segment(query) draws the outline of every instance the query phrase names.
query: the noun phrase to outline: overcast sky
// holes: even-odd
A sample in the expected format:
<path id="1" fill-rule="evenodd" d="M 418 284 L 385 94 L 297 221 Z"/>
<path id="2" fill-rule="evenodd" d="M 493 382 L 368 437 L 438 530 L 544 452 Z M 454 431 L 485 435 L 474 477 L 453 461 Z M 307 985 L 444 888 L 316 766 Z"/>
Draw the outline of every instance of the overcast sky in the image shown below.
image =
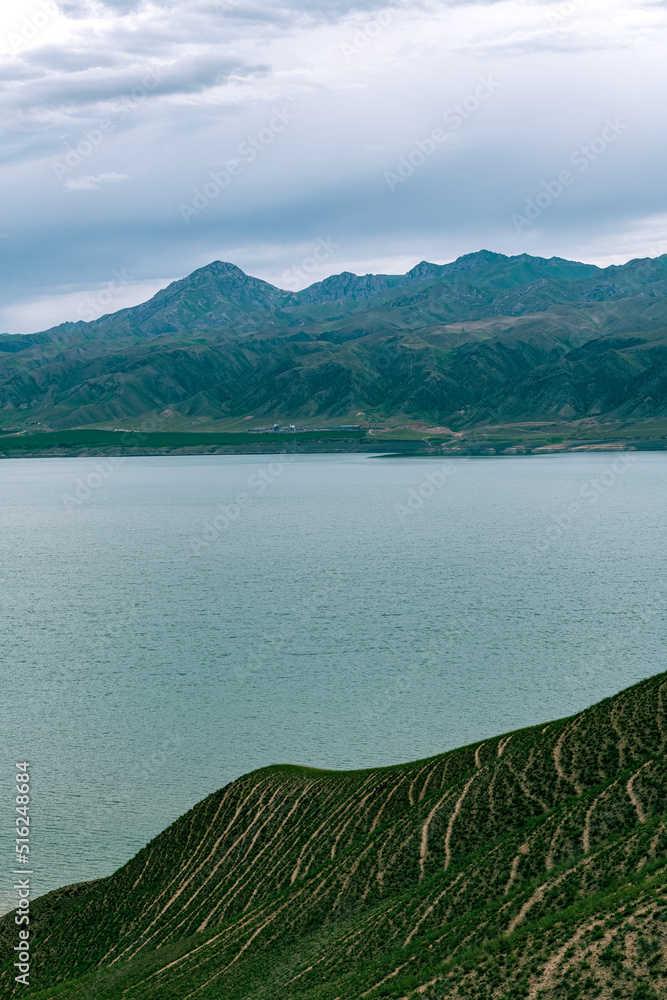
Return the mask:
<path id="1" fill-rule="evenodd" d="M 225 259 L 282 287 L 298 288 L 339 270 L 403 272 L 423 258 L 441 263 L 480 248 L 609 263 L 667 252 L 665 0 L 576 0 L 554 3 L 508 0 L 485 3 L 406 0 L 378 6 L 371 0 L 291 0 L 271 4 L 256 0 L 14 0 L 0 11 L 0 170 L 0 332 L 30 332 L 69 319 L 87 318 L 144 300 L 159 287 L 213 260 Z"/>

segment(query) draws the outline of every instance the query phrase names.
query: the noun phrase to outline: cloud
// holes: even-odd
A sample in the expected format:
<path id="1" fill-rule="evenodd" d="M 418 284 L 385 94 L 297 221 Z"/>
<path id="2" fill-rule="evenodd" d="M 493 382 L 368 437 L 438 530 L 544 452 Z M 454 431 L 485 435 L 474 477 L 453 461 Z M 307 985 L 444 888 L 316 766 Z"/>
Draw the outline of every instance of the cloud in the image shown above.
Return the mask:
<path id="1" fill-rule="evenodd" d="M 39 109 L 42 113 L 47 109 L 53 112 L 68 111 L 73 113 L 93 109 L 118 101 L 138 90 L 142 90 L 142 96 L 154 99 L 161 97 L 198 94 L 209 88 L 219 86 L 234 77 L 253 76 L 267 72 L 267 66 L 247 66 L 241 61 L 207 53 L 201 56 L 184 56 L 170 64 L 158 64 L 104 67 L 98 66 L 67 72 L 42 73 L 10 92 L 6 91 L 8 99 L 12 101 L 14 111 Z"/>
<path id="2" fill-rule="evenodd" d="M 57 294 L 61 286 L 103 287 L 113 269 L 125 267 L 142 282 L 159 275 L 176 278 L 213 259 L 231 259 L 249 272 L 275 279 L 302 260 L 308 246 L 329 235 L 341 246 L 334 266 L 363 270 L 392 267 L 400 270 L 425 257 L 442 261 L 483 246 L 511 253 L 527 251 L 586 259 L 586 254 L 640 253 L 663 239 L 641 220 L 665 218 L 663 167 L 667 147 L 666 110 L 657 97 L 667 84 L 664 50 L 667 4 L 650 0 L 574 0 L 570 3 L 515 0 L 407 0 L 400 4 L 357 0 L 238 0 L 63 2 L 60 18 L 19 53 L 0 60 L 0 99 L 3 109 L 0 140 L 0 229 L 12 235 L 0 248 L 0 288 L 6 303 Z M 566 167 L 573 151 L 594 139 L 610 115 L 629 123 L 621 138 L 519 238 L 509 218 Z M 191 202 L 240 152 L 246 158 L 224 189 L 185 224 L 178 205 Z M 421 151 L 436 128 L 449 132 L 413 171 L 390 191 L 384 176 Z M 271 136 L 264 130 L 283 107 L 295 115 L 288 128 Z M 480 79 L 499 81 L 490 99 L 475 103 Z"/>
<path id="3" fill-rule="evenodd" d="M 86 19 L 96 15 L 113 14 L 125 14 L 138 11 L 144 5 L 144 0 L 101 0 L 97 2 L 93 0 L 59 0 L 59 6 L 68 17 Z"/>
<path id="4" fill-rule="evenodd" d="M 75 292 L 69 290 L 52 293 L 48 290 L 13 303 L 0 303 L 0 332 L 28 333 L 49 328 L 64 322 L 90 318 L 91 310 L 98 316 L 110 311 L 133 306 L 145 301 L 169 283 L 168 279 L 156 279 L 150 282 L 140 283 L 129 281 L 121 287 L 110 272 L 108 281 L 101 287 L 94 286 L 81 288 Z M 108 295 L 110 283 L 114 291 L 113 299 L 110 305 Z"/>
<path id="5" fill-rule="evenodd" d="M 129 64 L 126 54 L 115 51 L 101 51 L 84 46 L 63 48 L 65 47 L 49 42 L 26 52 L 22 59 L 22 78 L 34 78 L 36 72 L 45 74 L 51 71 L 62 73 L 74 73 L 123 66 Z M 19 67 L 14 66 L 14 71 Z"/>
<path id="6" fill-rule="evenodd" d="M 269 24 L 293 24 L 295 17 L 304 16 L 315 22 L 330 23 L 356 12 L 368 12 L 389 6 L 392 0 L 349 0 L 329 0 L 323 3 L 318 0 L 289 0 L 285 2 L 272 4 L 255 0 L 195 0 L 187 6 L 187 13 L 192 16 L 211 15 L 237 21 L 262 22 Z M 60 0 L 60 7 L 68 17 L 81 20 L 107 15 L 124 16 L 146 14 L 152 10 L 162 19 L 176 16 L 180 5 L 170 0 L 153 0 L 152 4 L 144 0 L 70 0 Z M 413 6 L 417 5 L 418 0 L 411 0 Z"/>
<path id="7" fill-rule="evenodd" d="M 114 184 L 121 183 L 129 179 L 129 175 L 114 172 L 100 174 L 95 176 L 83 176 L 70 179 L 65 182 L 65 187 L 71 190 L 94 190 L 99 188 L 103 184 Z"/>

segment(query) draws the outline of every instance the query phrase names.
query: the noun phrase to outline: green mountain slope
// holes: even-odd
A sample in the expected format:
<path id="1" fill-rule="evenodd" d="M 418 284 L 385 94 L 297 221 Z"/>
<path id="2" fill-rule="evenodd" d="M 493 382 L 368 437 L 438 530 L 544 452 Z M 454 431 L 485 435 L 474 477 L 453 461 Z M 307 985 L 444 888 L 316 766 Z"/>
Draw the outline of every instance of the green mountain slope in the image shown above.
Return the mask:
<path id="1" fill-rule="evenodd" d="M 239 421 L 251 415 L 261 422 L 355 421 L 396 424 L 412 419 L 458 429 L 525 421 L 648 421 L 667 417 L 667 255 L 603 269 L 558 258 L 510 257 L 481 250 L 443 266 L 423 261 L 405 275 L 334 275 L 298 293 L 283 291 L 224 262 L 214 262 L 158 293 L 148 302 L 89 323 L 66 324 L 29 337 L 0 336 L 0 427 L 19 429 L 35 426 L 58 429 L 131 421 L 171 408 L 184 426 L 203 421 Z"/>
<path id="2" fill-rule="evenodd" d="M 569 719 L 524 730 L 412 764 L 360 772 L 328 772 L 284 765 L 269 767 L 247 775 L 201 802 L 110 878 L 63 889 L 35 902 L 31 926 L 35 940 L 31 987 L 19 991 L 30 998 L 123 998 L 349 1000 L 365 997 L 490 998 L 667 997 L 667 701 L 667 673 L 641 683 Z M 0 923 L 0 997 L 15 997 L 12 965 L 15 928 L 10 915 Z"/>

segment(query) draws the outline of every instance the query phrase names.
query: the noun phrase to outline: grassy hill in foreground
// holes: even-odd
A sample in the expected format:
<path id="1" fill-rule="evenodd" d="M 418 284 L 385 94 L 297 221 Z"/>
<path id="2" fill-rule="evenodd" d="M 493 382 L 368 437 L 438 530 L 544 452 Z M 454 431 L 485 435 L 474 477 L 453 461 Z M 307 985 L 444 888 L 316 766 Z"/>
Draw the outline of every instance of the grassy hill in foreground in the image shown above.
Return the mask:
<path id="1" fill-rule="evenodd" d="M 110 878 L 57 890 L 34 903 L 32 927 L 35 943 L 31 987 L 14 989 L 12 963 L 15 929 L 11 914 L 0 923 L 0 995 L 73 1000 L 242 1000 L 358 1000 L 362 998 L 528 998 L 532 1000 L 626 997 L 641 1000 L 667 996 L 667 673 L 639 684 L 571 718 L 523 730 L 411 764 L 357 772 L 330 772 L 285 765 L 271 766 L 243 777 L 199 803 Z"/>

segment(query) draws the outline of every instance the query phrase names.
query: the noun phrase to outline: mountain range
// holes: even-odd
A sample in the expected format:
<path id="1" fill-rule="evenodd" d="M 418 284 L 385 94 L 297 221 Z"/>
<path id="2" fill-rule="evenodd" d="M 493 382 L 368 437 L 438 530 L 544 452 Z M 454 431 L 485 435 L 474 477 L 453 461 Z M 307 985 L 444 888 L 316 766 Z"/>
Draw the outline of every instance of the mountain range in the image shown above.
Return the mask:
<path id="1" fill-rule="evenodd" d="M 403 275 L 338 273 L 299 292 L 286 291 L 246 274 L 233 264 L 216 261 L 169 285 L 145 303 L 87 322 L 65 323 L 38 334 L 0 336 L 0 430 L 133 426 L 148 414 L 174 412 L 178 429 L 241 427 L 243 419 L 296 424 L 354 422 L 370 426 L 443 425 L 459 433 L 467 429 L 526 423 L 605 424 L 618 427 L 667 418 L 667 255 L 604 268 L 562 259 L 504 255 L 483 250 L 442 265 L 422 261 Z"/>
<path id="2" fill-rule="evenodd" d="M 270 766 L 248 774 L 203 800 L 112 876 L 55 891 L 31 903 L 31 985 L 15 984 L 17 926 L 11 913 L 0 922 L 0 997 L 46 1000 L 416 1000 L 656 1000 L 667 996 L 667 673 L 642 682 L 570 718 L 517 731 L 410 764 L 355 772 L 334 772 L 287 765 Z"/>

